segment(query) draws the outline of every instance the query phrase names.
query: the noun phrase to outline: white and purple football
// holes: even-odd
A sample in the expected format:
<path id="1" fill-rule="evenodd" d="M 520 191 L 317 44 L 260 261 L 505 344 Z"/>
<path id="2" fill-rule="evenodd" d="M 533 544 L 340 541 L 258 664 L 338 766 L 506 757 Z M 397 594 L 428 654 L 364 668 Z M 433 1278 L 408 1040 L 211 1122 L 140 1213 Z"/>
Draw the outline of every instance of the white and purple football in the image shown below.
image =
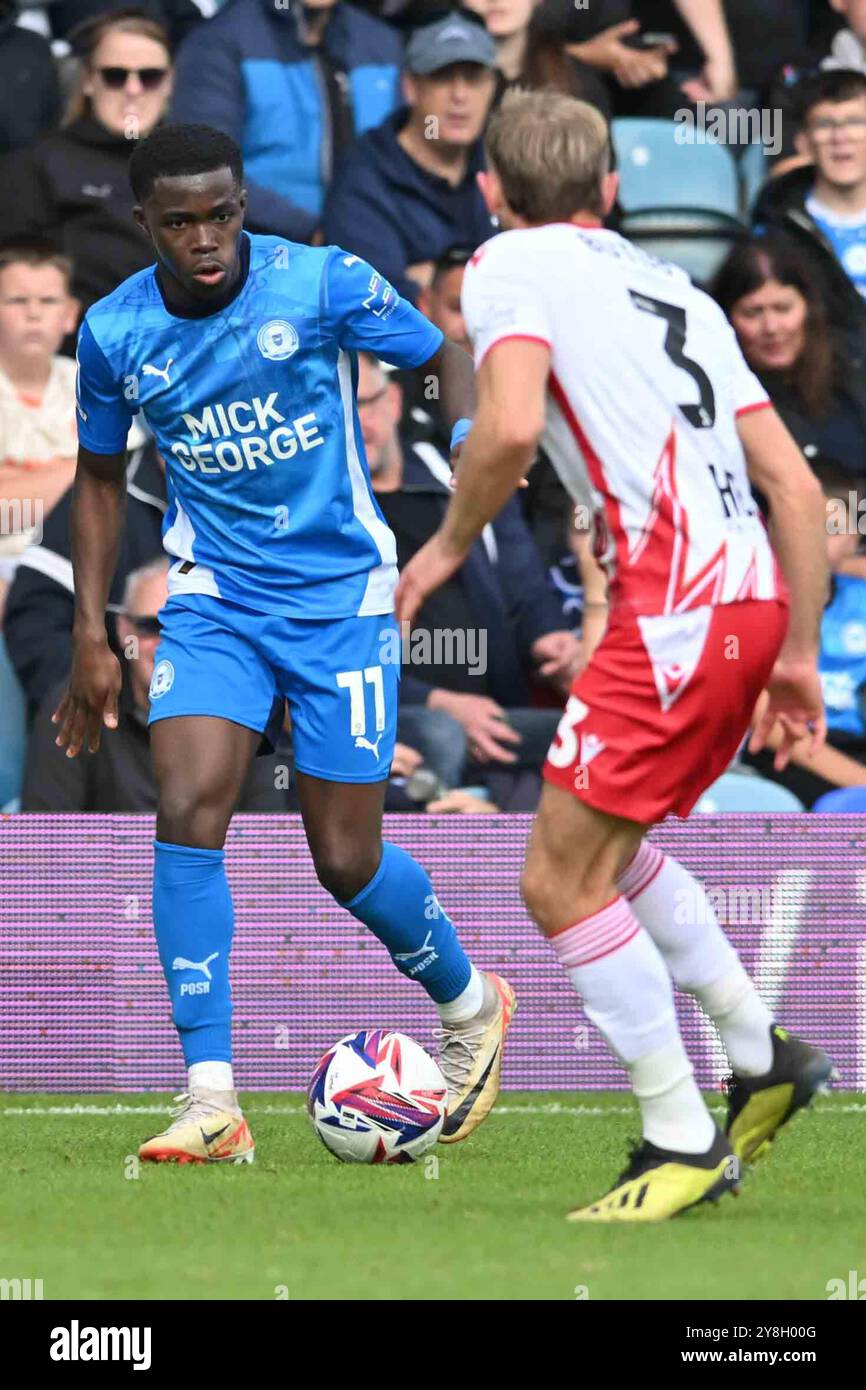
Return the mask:
<path id="1" fill-rule="evenodd" d="M 358 1031 L 341 1038 L 319 1059 L 308 1087 L 308 1112 L 314 1128 L 325 1146 L 341 1161 L 363 1163 L 404 1163 L 418 1158 L 435 1144 L 443 1126 L 447 1103 L 447 1086 L 437 1063 L 420 1045 L 403 1033 L 384 1029 Z"/>

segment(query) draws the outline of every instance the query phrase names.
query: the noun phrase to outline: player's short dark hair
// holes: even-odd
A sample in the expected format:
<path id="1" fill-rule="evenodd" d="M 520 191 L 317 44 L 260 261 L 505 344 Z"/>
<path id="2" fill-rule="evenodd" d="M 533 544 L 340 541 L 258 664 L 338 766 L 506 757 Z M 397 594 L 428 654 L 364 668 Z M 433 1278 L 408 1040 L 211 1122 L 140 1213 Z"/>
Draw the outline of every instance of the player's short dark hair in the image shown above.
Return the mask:
<path id="1" fill-rule="evenodd" d="M 129 161 L 129 179 L 137 202 L 142 203 L 149 197 L 157 178 L 192 176 L 228 167 L 239 187 L 243 181 L 243 162 L 240 148 L 232 138 L 213 127 L 202 124 L 168 124 L 159 126 L 136 146 Z"/>
<path id="2" fill-rule="evenodd" d="M 824 103 L 839 104 L 866 96 L 866 74 L 854 69 L 837 69 L 819 72 L 803 81 L 799 96 L 798 111 L 801 122 L 805 123 L 812 110 L 818 105 Z"/>

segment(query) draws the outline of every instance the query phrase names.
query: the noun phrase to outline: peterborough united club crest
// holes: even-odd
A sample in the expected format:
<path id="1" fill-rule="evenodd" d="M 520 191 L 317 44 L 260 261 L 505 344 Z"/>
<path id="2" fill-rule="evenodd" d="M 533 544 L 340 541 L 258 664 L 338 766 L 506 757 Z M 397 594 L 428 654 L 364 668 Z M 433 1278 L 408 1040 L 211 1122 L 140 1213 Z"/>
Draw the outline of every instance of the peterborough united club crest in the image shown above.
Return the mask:
<path id="1" fill-rule="evenodd" d="M 264 357 L 273 360 L 285 360 L 294 354 L 300 345 L 297 331 L 290 322 L 283 320 L 272 320 L 262 325 L 257 334 L 257 346 Z"/>

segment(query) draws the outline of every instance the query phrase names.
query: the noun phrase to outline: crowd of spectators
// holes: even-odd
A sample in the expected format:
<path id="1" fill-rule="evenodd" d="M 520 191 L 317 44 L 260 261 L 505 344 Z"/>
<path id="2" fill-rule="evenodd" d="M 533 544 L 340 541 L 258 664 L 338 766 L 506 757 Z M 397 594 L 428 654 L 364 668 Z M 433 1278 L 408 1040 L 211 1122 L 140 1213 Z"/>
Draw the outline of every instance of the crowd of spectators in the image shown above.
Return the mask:
<path id="1" fill-rule="evenodd" d="M 125 674 L 119 727 L 95 759 L 65 760 L 53 744 L 51 716 L 70 666 L 73 599 L 69 525 L 76 447 L 73 401 L 76 329 L 86 308 L 152 260 L 150 245 L 132 217 L 126 166 L 133 146 L 164 120 L 208 123 L 236 138 L 244 155 L 248 229 L 314 244 L 337 244 L 369 261 L 453 339 L 469 348 L 459 302 L 463 272 L 475 249 L 497 231 L 478 188 L 487 118 L 509 86 L 554 87 L 594 104 L 612 124 L 640 121 L 665 122 L 674 177 L 683 115 L 751 113 L 768 146 L 759 189 L 746 191 L 742 134 L 726 141 L 743 190 L 741 206 L 707 287 L 729 316 L 743 350 L 823 485 L 828 499 L 828 554 L 833 577 L 822 637 L 821 665 L 830 724 L 830 744 L 818 759 L 798 755 L 782 780 L 807 808 L 831 788 L 866 786 L 866 503 L 866 0 L 467 0 L 222 0 L 150 0 L 135 8 L 93 0 L 0 0 L 0 683 L 0 809 L 150 811 L 156 802 L 146 727 L 148 686 L 167 581 L 160 531 L 167 501 L 164 464 L 145 426 L 136 423 L 128 439 L 128 510 L 106 621 Z M 426 606 L 404 660 L 398 745 L 387 802 L 390 808 L 445 811 L 532 810 L 538 800 L 541 765 L 571 681 L 604 629 L 606 593 L 588 533 L 541 450 L 529 477 L 473 548 L 462 569 Z M 376 498 L 405 562 L 435 530 L 450 493 L 449 439 L 431 382 L 360 356 L 357 409 Z M 255 760 L 239 808 L 292 811 L 290 729 L 273 755 Z M 744 756 L 764 777 L 777 778 L 770 755 Z M 436 633 L 463 634 L 445 655 Z M 629 228 L 617 207 L 609 225 Z"/>

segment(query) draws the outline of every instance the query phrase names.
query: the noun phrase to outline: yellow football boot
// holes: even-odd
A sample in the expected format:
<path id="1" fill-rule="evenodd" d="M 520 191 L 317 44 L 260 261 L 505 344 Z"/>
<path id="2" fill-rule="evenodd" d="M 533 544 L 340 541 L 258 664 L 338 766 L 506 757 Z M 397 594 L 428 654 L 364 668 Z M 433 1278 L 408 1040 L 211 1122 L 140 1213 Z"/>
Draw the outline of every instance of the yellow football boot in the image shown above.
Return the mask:
<path id="1" fill-rule="evenodd" d="M 726 1084 L 729 1105 L 726 1132 L 735 1153 L 743 1163 L 751 1163 L 765 1155 L 777 1133 L 797 1112 L 810 1104 L 816 1093 L 827 1088 L 835 1075 L 833 1063 L 826 1053 L 787 1033 L 785 1029 L 773 1025 L 770 1030 L 773 1049 L 773 1061 L 770 1070 L 761 1077 L 729 1077 Z"/>
<path id="2" fill-rule="evenodd" d="M 628 1166 L 609 1193 L 589 1206 L 571 1211 L 566 1219 L 572 1222 L 658 1222 L 669 1219 L 702 1202 L 715 1202 L 727 1191 L 738 1192 L 740 1164 L 728 1140 L 718 1130 L 714 1142 L 705 1154 L 685 1154 L 659 1148 L 646 1139 L 635 1147 Z"/>

